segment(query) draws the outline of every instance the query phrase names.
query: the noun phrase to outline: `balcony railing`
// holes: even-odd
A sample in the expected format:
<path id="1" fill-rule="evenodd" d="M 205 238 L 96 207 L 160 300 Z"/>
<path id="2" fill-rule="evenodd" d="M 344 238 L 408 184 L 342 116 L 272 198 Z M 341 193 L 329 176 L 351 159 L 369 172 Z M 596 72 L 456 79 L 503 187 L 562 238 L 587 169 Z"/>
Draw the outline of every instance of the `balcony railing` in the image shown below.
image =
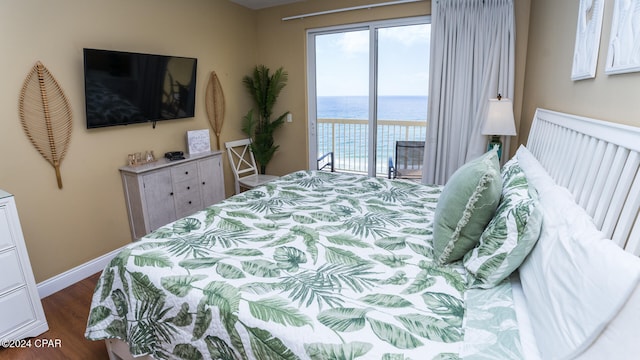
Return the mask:
<path id="1" fill-rule="evenodd" d="M 368 120 L 354 119 L 317 119 L 317 141 L 318 157 L 330 152 L 334 154 L 334 166 L 336 171 L 367 173 L 368 155 L 368 145 L 369 129 Z M 378 120 L 377 129 L 376 176 L 386 176 L 388 171 L 388 159 L 394 156 L 395 142 L 404 140 L 415 141 L 424 141 L 426 137 L 426 121 L 388 120 Z"/>

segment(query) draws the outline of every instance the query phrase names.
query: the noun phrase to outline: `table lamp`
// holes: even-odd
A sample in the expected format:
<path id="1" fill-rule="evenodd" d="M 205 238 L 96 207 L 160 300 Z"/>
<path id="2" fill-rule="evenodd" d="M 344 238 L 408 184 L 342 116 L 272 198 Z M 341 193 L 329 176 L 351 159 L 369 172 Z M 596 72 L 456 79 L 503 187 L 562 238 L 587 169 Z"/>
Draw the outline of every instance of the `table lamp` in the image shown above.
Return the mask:
<path id="1" fill-rule="evenodd" d="M 482 135 L 491 135 L 491 139 L 488 145 L 488 150 L 492 149 L 494 146 L 498 146 L 498 157 L 501 158 L 502 152 L 502 143 L 499 136 L 512 136 L 516 135 L 515 125 L 513 111 L 513 105 L 511 100 L 506 98 L 502 98 L 499 93 L 497 99 L 489 99 L 488 113 L 482 129 Z"/>

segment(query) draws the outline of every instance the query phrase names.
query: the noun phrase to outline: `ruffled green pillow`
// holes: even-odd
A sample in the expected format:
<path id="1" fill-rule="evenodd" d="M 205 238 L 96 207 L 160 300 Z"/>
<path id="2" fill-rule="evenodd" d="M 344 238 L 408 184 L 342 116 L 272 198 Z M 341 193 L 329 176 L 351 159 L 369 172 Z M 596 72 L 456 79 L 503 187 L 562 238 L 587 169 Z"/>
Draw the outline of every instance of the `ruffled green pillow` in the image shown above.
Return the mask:
<path id="1" fill-rule="evenodd" d="M 490 288 L 496 285 L 509 276 L 514 270 L 518 268 L 532 249 L 539 238 L 542 222 L 542 212 L 539 205 L 536 191 L 529 186 L 525 175 L 515 158 L 506 163 L 502 171 L 503 185 L 502 198 L 495 215 L 482 234 L 478 245 L 464 256 L 463 263 L 468 272 L 468 286 L 478 288 Z"/>
<path id="2" fill-rule="evenodd" d="M 451 177 L 443 189 L 438 201 L 434 215 L 433 239 L 434 251 L 434 258 L 438 264 L 449 263 L 460 259 L 477 244 L 484 229 L 493 216 L 500 200 L 502 185 L 497 150 L 493 149 L 480 157 L 469 162 L 458 169 Z"/>

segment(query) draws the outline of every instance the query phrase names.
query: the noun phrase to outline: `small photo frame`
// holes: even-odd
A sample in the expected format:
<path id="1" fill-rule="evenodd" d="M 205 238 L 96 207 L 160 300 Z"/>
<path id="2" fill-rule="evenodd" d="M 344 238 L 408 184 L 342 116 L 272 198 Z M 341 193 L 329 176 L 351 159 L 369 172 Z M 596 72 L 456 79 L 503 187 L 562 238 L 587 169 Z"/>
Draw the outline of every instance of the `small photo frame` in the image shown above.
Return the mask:
<path id="1" fill-rule="evenodd" d="M 615 0 L 612 21 L 605 73 L 610 74 L 616 74 L 640 71 L 640 32 L 638 28 L 640 20 L 640 0 Z"/>
<path id="2" fill-rule="evenodd" d="M 187 131 L 187 144 L 189 154 L 195 154 L 207 152 L 211 151 L 209 131 L 208 129 L 204 129 L 198 130 Z"/>

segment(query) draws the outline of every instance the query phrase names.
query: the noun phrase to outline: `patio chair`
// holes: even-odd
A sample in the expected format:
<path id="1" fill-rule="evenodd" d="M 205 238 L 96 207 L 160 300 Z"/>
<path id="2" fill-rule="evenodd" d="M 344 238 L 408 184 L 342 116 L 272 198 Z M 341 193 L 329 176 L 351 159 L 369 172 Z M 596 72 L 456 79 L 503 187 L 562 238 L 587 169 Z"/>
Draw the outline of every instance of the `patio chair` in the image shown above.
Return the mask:
<path id="1" fill-rule="evenodd" d="M 422 179 L 422 169 L 424 158 L 425 141 L 396 141 L 395 152 L 395 162 L 393 157 L 389 157 L 388 179 L 395 179 L 400 178 L 403 179 Z"/>
<path id="2" fill-rule="evenodd" d="M 225 143 L 229 160 L 235 179 L 235 193 L 239 195 L 241 188 L 247 189 L 251 189 L 258 186 L 278 178 L 278 176 L 259 174 L 256 164 L 254 156 L 251 150 L 251 139 L 243 139 Z"/>
<path id="3" fill-rule="evenodd" d="M 326 168 L 329 168 L 331 172 L 335 172 L 334 161 L 334 153 L 332 152 L 328 152 L 318 158 L 317 162 L 317 166 L 318 170 L 322 170 Z"/>

